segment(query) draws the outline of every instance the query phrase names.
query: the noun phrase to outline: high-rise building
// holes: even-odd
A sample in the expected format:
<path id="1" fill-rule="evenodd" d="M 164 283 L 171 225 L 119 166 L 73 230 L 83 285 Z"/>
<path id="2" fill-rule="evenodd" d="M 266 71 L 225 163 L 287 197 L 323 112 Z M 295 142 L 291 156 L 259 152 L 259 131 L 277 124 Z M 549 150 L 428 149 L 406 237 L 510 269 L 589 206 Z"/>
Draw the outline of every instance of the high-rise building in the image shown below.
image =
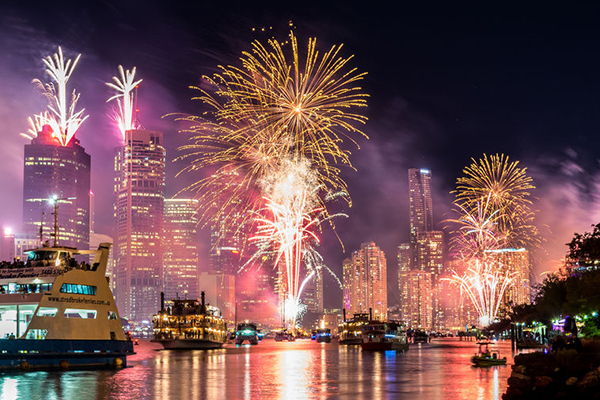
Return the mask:
<path id="1" fill-rule="evenodd" d="M 443 232 L 439 231 L 428 231 L 426 232 L 419 233 L 418 237 L 416 250 L 418 262 L 416 268 L 422 271 L 426 271 L 431 273 L 434 280 L 436 280 L 442 272 L 443 266 Z"/>
<path id="2" fill-rule="evenodd" d="M 342 261 L 343 275 L 343 309 L 349 311 L 351 310 L 351 294 L 352 288 L 356 285 L 355 281 L 355 277 L 353 274 L 353 263 L 351 258 L 347 258 Z M 353 315 L 349 315 L 350 317 Z"/>
<path id="3" fill-rule="evenodd" d="M 115 161 L 115 182 L 114 186 L 115 200 L 114 215 L 115 219 L 115 258 L 116 298 L 121 315 L 131 320 L 138 321 L 149 319 L 159 308 L 161 291 L 163 284 L 162 251 L 166 152 L 163 146 L 162 132 L 142 130 L 127 130 L 125 136 L 125 144 L 116 150 Z"/>
<path id="4" fill-rule="evenodd" d="M 433 230 L 433 213 L 431 187 L 430 186 L 431 174 L 429 170 L 425 169 L 420 169 L 412 168 L 408 170 L 409 194 L 410 226 L 410 241 L 413 251 L 417 248 L 418 234 Z M 417 255 L 413 253 L 413 259 L 416 264 L 417 261 Z"/>
<path id="5" fill-rule="evenodd" d="M 232 275 L 218 273 L 200 272 L 198 283 L 200 292 L 204 291 L 206 295 L 206 301 L 220 310 L 221 314 L 227 323 L 233 325 L 236 321 L 237 314 L 236 303 L 236 277 Z"/>
<path id="6" fill-rule="evenodd" d="M 199 298 L 198 283 L 198 250 L 197 219 L 198 200 L 190 199 L 164 199 L 164 208 L 163 271 L 165 298 Z"/>
<path id="7" fill-rule="evenodd" d="M 400 320 L 406 321 L 409 314 L 409 309 L 408 285 L 407 274 L 410 270 L 411 254 L 410 243 L 403 243 L 398 246 L 397 251 L 398 281 L 398 286 L 400 302 Z"/>
<path id="8" fill-rule="evenodd" d="M 512 276 L 512 280 L 505 293 L 503 303 L 509 307 L 521 304 L 528 304 L 531 302 L 529 253 L 525 248 L 515 249 L 507 249 L 491 250 L 487 252 L 503 271 L 508 271 Z"/>
<path id="9" fill-rule="evenodd" d="M 443 310 L 440 305 L 439 295 L 441 295 L 441 289 L 439 277 L 443 270 L 443 232 L 439 231 L 427 231 L 418 234 L 417 247 L 417 269 L 431 274 L 431 280 L 432 292 L 431 296 L 433 317 L 433 323 L 432 328 L 437 331 L 443 327 L 444 321 Z"/>
<path id="10" fill-rule="evenodd" d="M 432 274 L 426 271 L 414 270 L 400 272 L 400 280 L 404 289 L 402 293 L 401 302 L 403 304 L 402 313 L 402 320 L 410 327 L 416 329 L 431 329 L 433 325 L 432 290 Z"/>
<path id="11" fill-rule="evenodd" d="M 385 254 L 374 242 L 370 242 L 361 244 L 361 249 L 353 252 L 351 258 L 344 260 L 344 295 L 348 294 L 348 299 L 344 298 L 344 305 L 350 314 L 357 313 L 366 313 L 371 311 L 374 319 L 387 320 L 387 268 Z M 345 303 L 349 300 L 348 305 Z"/>
<path id="12" fill-rule="evenodd" d="M 322 314 L 324 309 L 323 302 L 323 271 L 321 267 L 319 267 L 319 271 L 314 273 L 314 275 L 308 280 L 303 288 L 301 301 L 306 307 L 306 313 Z"/>
<path id="13" fill-rule="evenodd" d="M 44 126 L 43 130 L 24 147 L 23 221 L 25 233 L 41 236 L 44 240 L 61 245 L 87 249 L 89 245 L 90 223 L 90 173 L 91 159 L 76 139 L 71 140 L 67 146 L 63 146 L 53 137 L 49 126 Z M 55 238 L 55 224 L 57 229 Z"/>
<path id="14" fill-rule="evenodd" d="M 282 323 L 280 314 L 281 310 L 279 305 L 278 296 L 275 292 L 275 285 L 276 277 L 271 266 L 258 268 L 254 266 L 247 269 L 242 273 L 235 277 L 235 284 L 236 288 L 235 299 L 238 321 L 249 320 L 267 327 L 276 328 L 280 328 Z"/>
<path id="15" fill-rule="evenodd" d="M 410 270 L 404 265 L 402 271 L 399 264 L 399 284 L 401 301 L 405 304 L 404 310 L 401 305 L 401 314 L 409 323 L 425 329 L 440 329 L 443 324 L 443 311 L 440 306 L 439 300 L 440 288 L 438 278 L 443 271 L 443 232 L 433 230 L 433 205 L 431 189 L 431 172 L 426 169 L 412 168 L 408 170 L 409 186 L 410 230 Z M 413 283 L 419 285 L 418 290 L 412 287 Z M 430 311 L 432 315 L 426 316 L 422 313 Z"/>

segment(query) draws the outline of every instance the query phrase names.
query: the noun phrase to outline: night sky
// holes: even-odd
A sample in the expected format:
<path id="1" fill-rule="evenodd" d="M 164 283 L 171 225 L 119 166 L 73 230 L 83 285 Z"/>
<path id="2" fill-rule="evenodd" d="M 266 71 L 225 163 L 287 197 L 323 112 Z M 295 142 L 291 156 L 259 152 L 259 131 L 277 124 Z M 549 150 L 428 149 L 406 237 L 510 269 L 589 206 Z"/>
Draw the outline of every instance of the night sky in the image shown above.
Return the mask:
<path id="1" fill-rule="evenodd" d="M 22 209 L 23 146 L 27 141 L 18 134 L 27 130 L 27 117 L 42 111 L 47 104 L 30 80 L 45 77 L 41 59 L 61 47 L 69 58 L 83 54 L 68 87 L 81 93 L 80 104 L 90 116 L 77 136 L 92 158 L 92 184 L 96 197 L 97 231 L 110 234 L 112 209 L 112 159 L 119 138 L 107 115 L 111 107 L 104 102 L 112 95 L 106 84 L 117 72 L 117 66 L 137 67 L 138 77 L 144 79 L 138 94 L 140 118 L 146 129 L 163 130 L 169 158 L 167 195 L 174 195 L 191 177 L 173 178 L 182 165 L 171 162 L 186 139 L 171 118 L 162 117 L 173 112 L 200 113 L 200 104 L 189 100 L 194 93 L 187 86 L 199 84 L 201 75 L 211 75 L 219 64 L 236 64 L 238 55 L 255 39 L 286 38 L 291 20 L 302 44 L 310 36 L 316 37 L 321 51 L 343 42 L 342 56 L 354 55 L 351 65 L 369 73 L 362 86 L 369 95 L 368 122 L 364 129 L 371 140 L 359 140 L 360 151 L 348 143 L 356 170 L 343 170 L 354 204 L 348 220 L 338 220 L 338 232 L 348 252 L 359 248 L 361 242 L 373 240 L 387 253 L 389 276 L 395 273 L 395 246 L 408 240 L 407 168 L 431 168 L 434 191 L 434 213 L 439 229 L 450 215 L 453 184 L 471 158 L 502 151 L 525 168 L 534 179 L 538 222 L 548 241 L 535 257 L 535 274 L 554 268 L 574 232 L 583 232 L 600 221 L 600 179 L 598 160 L 600 113 L 600 4 L 550 6 L 543 2 L 465 6 L 402 2 L 392 9 L 373 2 L 333 2 L 325 6 L 316 2 L 284 2 L 266 5 L 248 1 L 242 6 L 223 1 L 197 2 L 190 6 L 182 2 L 114 1 L 73 3 L 5 1 L 0 6 L 0 187 L 0 222 L 6 226 L 19 227 Z M 321 249 L 327 264 L 341 275 L 342 248 L 330 231 L 324 233 Z"/>

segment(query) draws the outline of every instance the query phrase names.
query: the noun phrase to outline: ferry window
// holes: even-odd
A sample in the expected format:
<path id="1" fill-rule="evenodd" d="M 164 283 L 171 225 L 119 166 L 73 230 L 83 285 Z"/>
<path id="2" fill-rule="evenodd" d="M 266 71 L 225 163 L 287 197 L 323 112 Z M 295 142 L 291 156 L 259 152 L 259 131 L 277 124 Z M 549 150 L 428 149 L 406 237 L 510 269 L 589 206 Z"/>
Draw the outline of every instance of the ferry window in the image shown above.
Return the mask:
<path id="1" fill-rule="evenodd" d="M 0 339 L 7 339 L 11 335 L 15 335 L 17 331 L 17 316 L 16 305 L 6 305 L 2 304 L 4 305 L 0 305 Z"/>
<path id="2" fill-rule="evenodd" d="M 45 339 L 45 338 L 47 334 L 47 330 L 45 329 L 31 329 L 27 332 L 26 339 L 34 339 L 41 340 Z"/>
<path id="3" fill-rule="evenodd" d="M 97 286 L 84 285 L 64 283 L 61 287 L 60 292 L 63 293 L 79 294 L 90 295 L 96 295 Z"/>
<path id="4" fill-rule="evenodd" d="M 49 317 L 55 317 L 57 313 L 58 309 L 57 308 L 47 307 L 40 307 L 38 310 L 37 314 L 38 316 Z"/>
<path id="5" fill-rule="evenodd" d="M 64 317 L 67 318 L 76 318 L 91 319 L 95 319 L 97 314 L 97 310 L 85 309 L 75 309 L 67 308 L 64 313 Z"/>
<path id="6" fill-rule="evenodd" d="M 119 319 L 117 317 L 117 313 L 113 311 L 108 311 L 108 319 L 111 320 L 115 320 Z"/>

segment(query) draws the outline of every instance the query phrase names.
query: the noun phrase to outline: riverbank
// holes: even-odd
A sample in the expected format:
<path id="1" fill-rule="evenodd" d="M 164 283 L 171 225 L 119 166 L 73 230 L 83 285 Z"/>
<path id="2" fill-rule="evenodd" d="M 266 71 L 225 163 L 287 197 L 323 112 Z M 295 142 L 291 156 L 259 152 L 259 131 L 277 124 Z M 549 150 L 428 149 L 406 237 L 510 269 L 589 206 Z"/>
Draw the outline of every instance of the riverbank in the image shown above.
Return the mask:
<path id="1" fill-rule="evenodd" d="M 515 357 L 511 375 L 508 380 L 508 388 L 502 398 L 506 400 L 539 399 L 600 399 L 600 340 L 583 341 L 581 352 L 574 349 L 566 349 L 548 353 L 538 352 L 519 355 Z"/>

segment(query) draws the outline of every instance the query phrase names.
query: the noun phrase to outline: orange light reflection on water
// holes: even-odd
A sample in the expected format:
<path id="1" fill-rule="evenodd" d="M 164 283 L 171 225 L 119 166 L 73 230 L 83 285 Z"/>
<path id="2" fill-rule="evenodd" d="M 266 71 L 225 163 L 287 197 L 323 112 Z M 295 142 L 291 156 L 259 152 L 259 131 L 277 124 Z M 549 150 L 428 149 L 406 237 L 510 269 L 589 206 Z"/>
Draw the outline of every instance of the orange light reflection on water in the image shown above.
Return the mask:
<path id="1" fill-rule="evenodd" d="M 440 399 L 500 400 L 505 391 L 513 360 L 510 354 L 510 343 L 500 343 L 501 356 L 508 356 L 508 366 L 477 368 L 471 366 L 470 359 L 477 347 L 474 342 L 461 342 L 454 338 L 433 340 L 430 344 L 412 345 L 406 353 L 386 352 L 363 352 L 359 346 L 340 346 L 336 343 L 317 343 L 313 341 L 279 342 L 265 340 L 255 346 L 227 346 L 223 349 L 206 351 L 163 351 L 155 344 L 143 340 L 136 348 L 137 354 L 129 358 L 128 367 L 120 370 L 31 372 L 6 372 L 0 381 L 0 394 L 3 399 L 51 399 L 74 398 L 109 399 L 204 399 L 208 400 L 249 399 L 327 399 L 331 398 L 370 399 L 398 398 L 419 400 Z"/>

